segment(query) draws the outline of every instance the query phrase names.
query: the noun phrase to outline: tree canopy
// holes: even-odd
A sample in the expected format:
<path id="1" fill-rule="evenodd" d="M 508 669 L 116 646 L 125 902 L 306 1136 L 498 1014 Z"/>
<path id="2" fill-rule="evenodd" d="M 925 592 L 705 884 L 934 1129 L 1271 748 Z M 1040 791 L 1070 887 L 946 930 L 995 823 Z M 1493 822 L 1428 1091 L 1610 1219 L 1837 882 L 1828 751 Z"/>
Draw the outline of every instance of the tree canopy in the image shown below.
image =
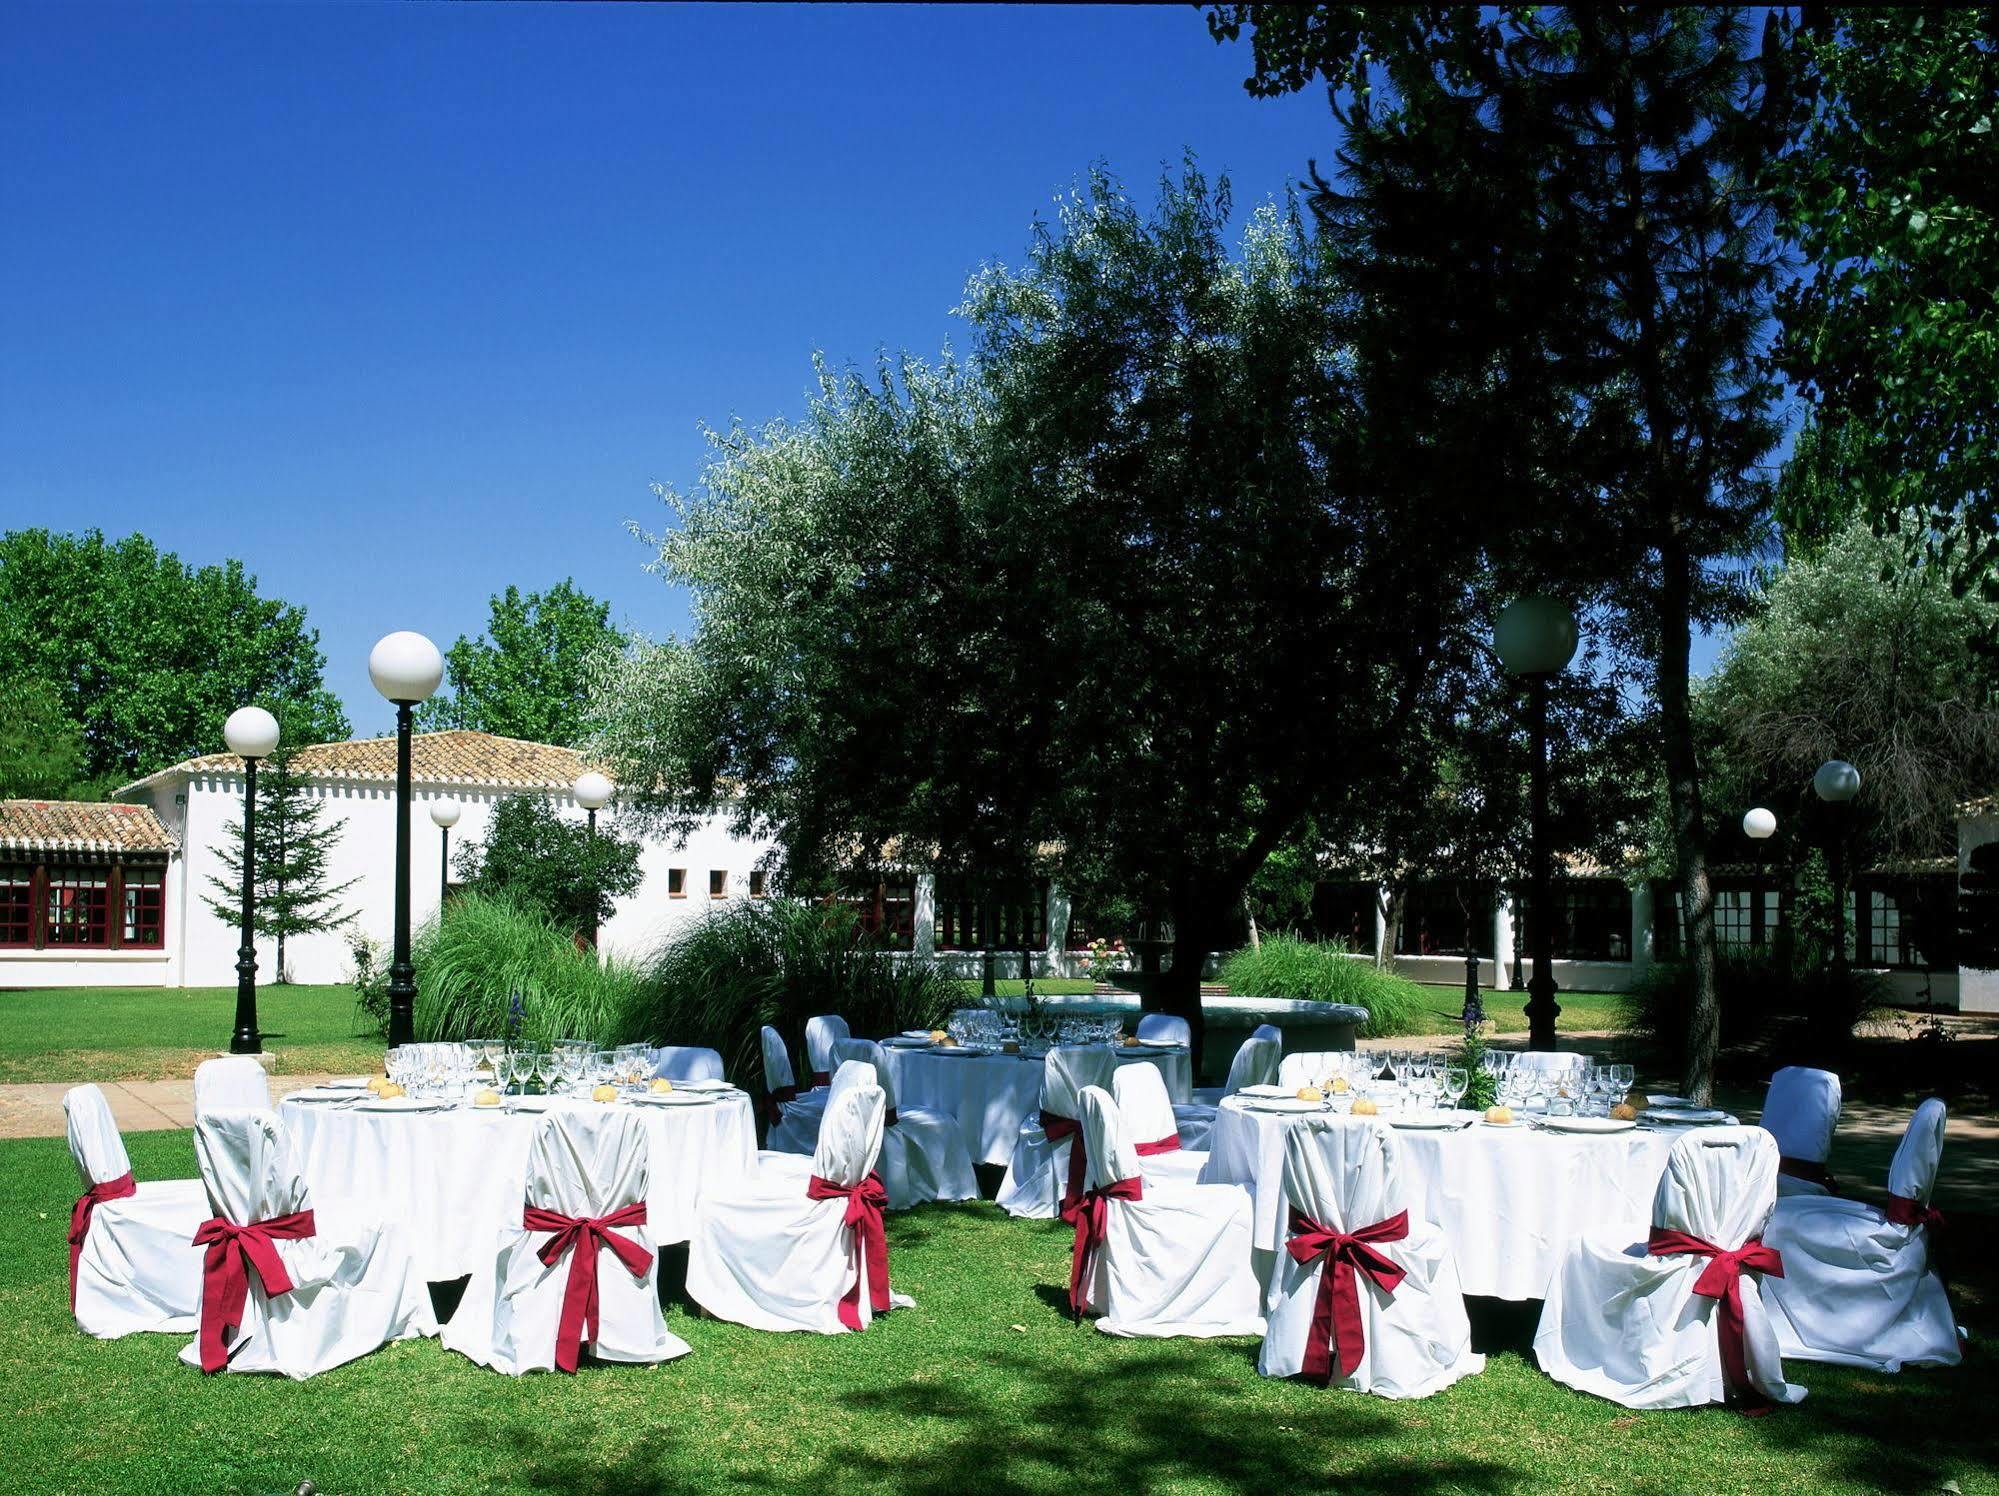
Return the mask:
<path id="1" fill-rule="evenodd" d="M 487 632 L 475 639 L 461 634 L 444 655 L 449 691 L 424 702 L 417 713 L 425 730 L 459 728 L 563 746 L 573 746 L 582 733 L 591 662 L 598 654 L 618 651 L 624 639 L 609 623 L 609 604 L 586 594 L 568 578 L 545 591 L 524 593 L 513 584 L 491 598 Z"/>
<path id="2" fill-rule="evenodd" d="M 601 824 L 593 835 L 585 824 L 560 816 L 545 795 L 526 793 L 508 797 L 495 805 L 483 842 L 463 842 L 457 853 L 459 873 L 469 889 L 510 899 L 543 912 L 563 929 L 580 932 L 611 918 L 617 900 L 635 893 L 642 880 L 637 842 L 621 837 L 610 826 Z"/>
<path id="3" fill-rule="evenodd" d="M 301 607 L 258 595 L 255 579 L 236 561 L 193 568 L 138 534 L 110 542 L 95 530 L 77 536 L 27 528 L 0 535 L 0 660 L 55 691 L 63 717 L 77 726 L 83 743 L 79 782 L 116 785 L 188 757 L 222 749 L 222 723 L 233 710 L 251 703 L 282 710 L 307 741 L 341 740 L 350 728 L 337 700 L 323 685 L 324 655 Z"/>

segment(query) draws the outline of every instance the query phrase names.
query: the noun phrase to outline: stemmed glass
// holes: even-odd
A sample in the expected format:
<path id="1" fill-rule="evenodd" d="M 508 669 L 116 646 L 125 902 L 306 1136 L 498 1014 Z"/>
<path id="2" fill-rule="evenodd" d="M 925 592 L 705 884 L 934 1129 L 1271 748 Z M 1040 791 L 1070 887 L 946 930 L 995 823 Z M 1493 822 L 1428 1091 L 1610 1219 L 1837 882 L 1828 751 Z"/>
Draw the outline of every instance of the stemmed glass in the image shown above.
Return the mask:
<path id="1" fill-rule="evenodd" d="M 1470 1077 L 1468 1069 L 1460 1065 L 1446 1065 L 1442 1071 L 1442 1088 L 1453 1110 L 1457 1110 L 1469 1086 Z"/>

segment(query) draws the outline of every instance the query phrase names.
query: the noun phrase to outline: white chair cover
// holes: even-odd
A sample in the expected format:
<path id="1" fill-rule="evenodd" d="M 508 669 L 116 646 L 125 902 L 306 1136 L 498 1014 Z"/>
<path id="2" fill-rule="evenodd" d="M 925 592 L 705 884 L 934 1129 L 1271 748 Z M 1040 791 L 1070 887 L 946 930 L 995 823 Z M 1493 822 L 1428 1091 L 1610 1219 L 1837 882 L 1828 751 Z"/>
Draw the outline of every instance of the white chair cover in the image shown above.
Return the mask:
<path id="1" fill-rule="evenodd" d="M 1928 1207 L 1941 1154 L 1946 1118 L 1944 1103 L 1932 1097 L 1917 1107 L 1890 1166 L 1888 1186 L 1895 1201 L 1893 1215 L 1859 1201 L 1828 1196 L 1779 1198 L 1765 1238 L 1784 1255 L 1785 1277 L 1764 1284 L 1764 1298 L 1784 1357 L 1865 1367 L 1893 1374 L 1905 1365 L 1955 1365 L 1962 1359 L 1961 1346 L 1944 1281 L 1935 1266 L 1935 1245 Z"/>
<path id="2" fill-rule="evenodd" d="M 195 1329 L 201 1294 L 201 1251 L 193 1245 L 193 1235 L 210 1213 L 200 1179 L 134 1183 L 132 1194 L 80 1203 L 70 1216 L 74 1311 L 79 1327 L 95 1337 L 110 1339 L 137 1332 L 189 1333 Z M 97 1085 L 82 1085 L 64 1093 L 67 1141 L 86 1194 L 101 1185 L 121 1190 L 134 1172 L 107 1102 Z"/>
<path id="3" fill-rule="evenodd" d="M 847 1021 L 838 1015 L 819 1015 L 808 1019 L 805 1028 L 805 1040 L 811 1083 L 815 1086 L 825 1085 L 837 1063 L 833 1055 L 833 1044 L 851 1037 Z"/>
<path id="4" fill-rule="evenodd" d="M 195 1149 L 213 1217 L 236 1227 L 271 1222 L 306 1210 L 313 1213 L 313 1235 L 299 1239 L 279 1239 L 270 1243 L 293 1286 L 286 1293 L 268 1293 L 257 1269 L 247 1268 L 248 1288 L 238 1328 L 219 1328 L 230 1371 L 273 1372 L 300 1380 L 362 1356 L 391 1340 L 437 1333 L 426 1286 L 417 1274 L 401 1227 L 371 1220 L 347 1204 L 316 1205 L 298 1168 L 289 1139 L 274 1111 L 254 1108 L 222 1109 L 196 1118 Z M 196 1339 L 180 1352 L 183 1362 L 200 1366 L 210 1304 L 205 1301 Z M 226 1241 L 205 1250 L 231 1253 L 240 1249 Z"/>
<path id="5" fill-rule="evenodd" d="M 693 1046 L 657 1046 L 650 1050 L 652 1077 L 676 1081 L 725 1080 L 722 1056 L 712 1048 Z"/>
<path id="6" fill-rule="evenodd" d="M 1779 1196 L 1794 1195 L 1826 1196 L 1832 1193 L 1826 1167 L 1841 1107 L 1841 1084 L 1838 1075 L 1822 1069 L 1791 1066 L 1778 1070 L 1768 1088 L 1759 1124 L 1776 1138 L 1780 1155 Z"/>
<path id="7" fill-rule="evenodd" d="M 885 1101 L 885 1131 L 877 1170 L 887 1192 L 889 1209 L 899 1210 L 930 1201 L 954 1201 L 980 1198 L 969 1148 L 955 1119 L 941 1112 L 924 1109 L 898 1110 L 892 1077 L 879 1044 L 866 1038 L 836 1041 L 833 1052 L 842 1075 L 854 1064 L 868 1067 L 871 1079 L 883 1090 Z"/>
<path id="8" fill-rule="evenodd" d="M 1543 1072 L 1561 1072 L 1589 1068 L 1597 1062 L 1593 1054 L 1543 1051 L 1523 1051 L 1516 1054 L 1514 1062 L 1515 1069 Z"/>
<path id="9" fill-rule="evenodd" d="M 1724 1299 L 1696 1294 L 1695 1287 L 1711 1259 L 1692 1254 L 1654 1255 L 1625 1230 L 1588 1232 L 1572 1243 L 1549 1283 L 1534 1347 L 1542 1369 L 1561 1382 L 1629 1407 L 1644 1409 L 1695 1406 L 1724 1401 L 1727 1390 L 1723 1345 Z M 1653 1227 L 1687 1234 L 1727 1253 L 1764 1236 L 1776 1200 L 1777 1148 L 1771 1135 L 1759 1128 L 1729 1126 L 1694 1130 L 1673 1145 L 1655 1197 Z M 1774 1403 L 1796 1403 L 1806 1390 L 1784 1382 L 1778 1342 L 1764 1303 L 1772 1278 L 1745 1270 L 1739 1280 L 1746 1375 L 1758 1391 Z"/>
<path id="10" fill-rule="evenodd" d="M 1130 1337 L 1255 1335 L 1262 1333 L 1261 1292 L 1253 1260 L 1250 1199 L 1242 1186 L 1161 1181 L 1140 1174 L 1140 1159 L 1125 1134 L 1119 1105 L 1099 1087 L 1086 1087 L 1080 1097 L 1081 1122 L 1087 1142 L 1086 1195 L 1080 1215 L 1090 1215 L 1096 1192 L 1132 1180 L 1139 1198 L 1104 1198 L 1101 1202 L 1102 1239 L 1085 1265 L 1082 1284 L 1088 1307 L 1098 1313 L 1097 1328 L 1107 1334 Z M 1157 1075 L 1152 1066 L 1126 1066 L 1118 1078 L 1139 1069 Z"/>
<path id="11" fill-rule="evenodd" d="M 760 1029 L 769 1127 L 765 1147 L 772 1152 L 794 1154 L 809 1161 L 817 1140 L 819 1126 L 828 1095 L 824 1088 L 799 1091 L 782 1035 L 768 1024 Z"/>
<path id="12" fill-rule="evenodd" d="M 1135 1028 L 1135 1036 L 1141 1040 L 1168 1041 L 1184 1045 L 1191 1044 L 1191 1026 L 1184 1017 L 1161 1013 L 1142 1013 Z"/>
<path id="13" fill-rule="evenodd" d="M 1071 1134 L 1051 1143 L 1037 1115 L 1023 1119 L 1009 1164 L 995 1201 L 1016 1218 L 1055 1219 L 1069 1182 Z M 1044 1059 L 1038 1111 L 1049 1116 L 1079 1121 L 1079 1093 L 1087 1086 L 1111 1087 L 1118 1063 L 1105 1047 L 1072 1047 L 1053 1048 Z"/>
<path id="14" fill-rule="evenodd" d="M 801 1191 L 815 1171 L 817 1143 L 824 1112 L 837 1097 L 858 1086 L 879 1087 L 880 1080 L 872 1063 L 847 1061 L 838 1065 L 828 1087 L 812 1094 L 809 1127 L 814 1146 L 802 1152 L 789 1149 L 765 1149 L 758 1153 L 759 1177 L 766 1182 L 781 1178 L 790 1179 Z M 793 1136 L 805 1132 L 805 1125 L 792 1126 L 787 1118 L 787 1132 Z M 772 1138 L 778 1137 L 778 1129 L 773 1129 Z"/>
<path id="15" fill-rule="evenodd" d="M 1406 1274 L 1390 1293 L 1365 1272 L 1354 1272 L 1363 1344 L 1350 1374 L 1340 1374 L 1344 1349 L 1333 1336 L 1328 1382 L 1389 1398 L 1425 1397 L 1483 1369 L 1484 1357 L 1471 1350 L 1470 1330 L 1454 1258 L 1440 1230 L 1412 1217 L 1401 1240 L 1372 1240 L 1370 1247 Z M 1289 1208 L 1337 1233 L 1363 1233 L 1407 1210 L 1399 1143 L 1391 1129 L 1374 1118 L 1307 1117 L 1293 1126 L 1285 1139 L 1284 1190 Z M 1313 1322 L 1330 1259 L 1323 1253 L 1302 1263 L 1280 1245 L 1268 1290 L 1268 1325 L 1257 1368 L 1265 1376 L 1288 1377 L 1307 1370 Z"/>
<path id="16" fill-rule="evenodd" d="M 1131 1146 L 1138 1150 L 1139 1167 L 1148 1181 L 1193 1183 L 1208 1160 L 1207 1153 L 1184 1149 L 1179 1133 L 1176 1112 L 1166 1089 L 1164 1078 L 1155 1065 L 1139 1062 L 1119 1063 L 1111 1089 L 1122 1126 Z"/>
<path id="17" fill-rule="evenodd" d="M 607 1362 L 662 1362 L 687 1354 L 690 1347 L 666 1328 L 659 1304 L 657 1250 L 649 1227 L 643 1221 L 606 1227 L 646 1256 L 643 1271 L 635 1274 L 618 1250 L 585 1233 L 551 1264 L 540 1257 L 556 1236 L 551 1231 L 525 1229 L 519 1219 L 501 1231 L 492 1257 L 472 1273 L 458 1310 L 441 1334 L 443 1345 L 508 1375 L 557 1369 L 564 1302 L 581 1251 L 594 1251 L 598 1309 L 593 1337 L 585 1326 L 580 1348 Z M 650 1149 L 643 1120 L 629 1112 L 562 1108 L 541 1118 L 529 1154 L 525 1204 L 570 1218 L 601 1219 L 647 1201 Z"/>
<path id="18" fill-rule="evenodd" d="M 1276 1083 L 1281 1061 L 1281 1032 L 1270 1025 L 1260 1025 L 1238 1048 L 1232 1060 L 1225 1085 L 1218 1087 L 1195 1088 L 1191 1102 L 1175 1105 L 1176 1119 L 1183 1148 L 1206 1152 L 1220 1101 L 1250 1085 Z"/>
<path id="19" fill-rule="evenodd" d="M 849 1197 L 811 1198 L 798 1178 L 787 1174 L 761 1175 L 742 1193 L 704 1197 L 689 1244 L 687 1288 L 691 1297 L 714 1316 L 760 1329 L 838 1334 L 850 1328 L 842 1316 L 843 1299 L 856 1326 L 863 1329 L 872 1317 L 875 1288 L 866 1269 L 867 1251 L 848 1221 Z M 857 1077 L 842 1087 L 837 1076 L 810 1172 L 842 1190 L 862 1186 L 874 1170 L 881 1146 L 885 1097 L 878 1084 Z M 895 1307 L 913 1307 L 913 1300 L 893 1294 Z"/>
<path id="20" fill-rule="evenodd" d="M 211 1110 L 249 1108 L 273 1109 L 268 1076 L 257 1059 L 248 1056 L 232 1055 L 207 1060 L 197 1066 L 194 1078 L 194 1107 L 197 1121 Z"/>

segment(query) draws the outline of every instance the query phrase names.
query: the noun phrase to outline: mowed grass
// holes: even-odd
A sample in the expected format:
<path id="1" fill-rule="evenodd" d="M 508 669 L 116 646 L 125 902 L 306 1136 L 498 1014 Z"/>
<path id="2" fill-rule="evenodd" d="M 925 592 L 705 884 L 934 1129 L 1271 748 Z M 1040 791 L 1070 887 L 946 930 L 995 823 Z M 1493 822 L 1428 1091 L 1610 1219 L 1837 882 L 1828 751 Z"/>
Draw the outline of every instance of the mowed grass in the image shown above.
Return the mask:
<path id="1" fill-rule="evenodd" d="M 150 1080 L 190 1077 L 199 1062 L 227 1049 L 234 1024 L 235 988 L 79 988 L 0 991 L 0 1082 Z M 266 1047 L 275 1052 L 285 1073 L 368 1070 L 378 1066 L 383 1046 L 358 1013 L 350 986 L 272 985 L 258 989 L 258 1016 Z"/>
<path id="2" fill-rule="evenodd" d="M 1532 1317 L 1480 1314 L 1492 1355 L 1485 1372 L 1427 1401 L 1401 1404 L 1254 1375 L 1254 1341 L 1120 1341 L 1071 1324 L 1059 1306 L 1069 1239 L 1059 1224 L 1011 1222 L 989 1204 L 927 1208 L 890 1218 L 894 1283 L 919 1301 L 855 1337 L 767 1335 L 696 1316 L 679 1293 L 682 1255 L 666 1254 L 668 1321 L 694 1354 L 657 1369 L 586 1365 L 577 1377 L 502 1378 L 427 1342 L 401 1343 L 303 1384 L 250 1376 L 205 1377 L 176 1361 L 179 1338 L 140 1336 L 105 1344 L 77 1334 L 66 1311 L 63 1230 L 75 1180 L 59 1139 L 0 1143 L 0 1306 L 12 1338 L 0 1385 L 0 1489 L 49 1493 L 287 1493 L 309 1477 L 323 1493 L 612 1493 L 806 1490 L 963 1496 L 1132 1496 L 1136 1493 L 1527 1493 L 1538 1492 L 1703 1493 L 1999 1491 L 1989 1410 L 1999 1385 L 1985 1337 L 1995 1331 L 1991 1217 L 1954 1222 L 1959 1310 L 1975 1333 L 1964 1367 L 1891 1376 L 1794 1365 L 1811 1397 L 1755 1421 L 1721 1409 L 1636 1414 L 1554 1385 L 1525 1356 Z M 188 1133 L 128 1138 L 141 1178 L 192 1173 Z"/>

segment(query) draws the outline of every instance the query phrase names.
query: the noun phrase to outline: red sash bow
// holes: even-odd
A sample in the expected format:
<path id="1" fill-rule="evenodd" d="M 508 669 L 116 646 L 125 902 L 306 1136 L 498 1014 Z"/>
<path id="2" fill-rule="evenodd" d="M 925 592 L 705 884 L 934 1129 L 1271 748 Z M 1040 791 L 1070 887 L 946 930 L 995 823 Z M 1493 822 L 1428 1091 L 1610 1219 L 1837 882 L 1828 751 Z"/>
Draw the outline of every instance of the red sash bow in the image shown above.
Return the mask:
<path id="1" fill-rule="evenodd" d="M 1066 1138 L 1071 1139 L 1067 1179 L 1061 1204 L 1064 1211 L 1082 1195 L 1086 1156 L 1084 1141 L 1078 1120 L 1041 1109 L 1037 1118 L 1049 1143 L 1054 1145 Z"/>
<path id="2" fill-rule="evenodd" d="M 1134 1150 L 1140 1157 L 1156 1156 L 1180 1151 L 1182 1145 L 1177 1132 L 1150 1142 L 1141 1142 L 1134 1145 Z"/>
<path id="3" fill-rule="evenodd" d="M 1780 1157 L 1779 1174 L 1822 1186 L 1830 1193 L 1837 1193 L 1836 1182 L 1824 1162 L 1787 1156 Z"/>
<path id="4" fill-rule="evenodd" d="M 1363 1274 L 1386 1294 L 1392 1296 L 1406 1275 L 1405 1270 L 1377 1250 L 1373 1244 L 1400 1241 L 1408 1236 L 1408 1213 L 1406 1209 L 1389 1218 L 1349 1233 L 1337 1232 L 1293 1208 L 1290 1214 L 1290 1235 L 1285 1247 L 1295 1261 L 1303 1265 L 1320 1256 L 1326 1257 L 1314 1309 L 1302 1370 L 1328 1384 L 1333 1379 L 1336 1353 L 1338 1375 L 1352 1376 L 1365 1352 L 1364 1322 L 1360 1312 L 1357 1274 Z"/>
<path id="5" fill-rule="evenodd" d="M 782 1121 L 784 1104 L 797 1098 L 800 1093 L 798 1085 L 792 1084 L 772 1088 L 768 1095 L 768 1112 L 771 1123 L 774 1125 Z"/>
<path id="6" fill-rule="evenodd" d="M 839 1186 L 815 1174 L 808 1179 L 807 1198 L 818 1200 L 845 1198 L 847 1202 L 844 1220 L 852 1235 L 856 1280 L 839 1302 L 839 1321 L 849 1330 L 863 1329 L 858 1306 L 864 1267 L 873 1314 L 886 1315 L 891 1307 L 889 1264 L 884 1215 L 887 1199 L 885 1187 L 877 1174 L 871 1173 L 853 1187 Z"/>
<path id="7" fill-rule="evenodd" d="M 1095 1257 L 1105 1238 L 1107 1229 L 1107 1202 L 1112 1199 L 1134 1201 L 1142 1199 L 1142 1179 L 1134 1177 L 1116 1181 L 1083 1193 L 1076 1199 L 1063 1205 L 1060 1217 L 1074 1225 L 1069 1293 L 1071 1311 L 1079 1321 L 1087 1309 L 1090 1278 Z"/>
<path id="8" fill-rule="evenodd" d="M 1648 1236 L 1647 1251 L 1653 1255 L 1695 1255 L 1709 1259 L 1692 1288 L 1697 1295 L 1718 1300 L 1718 1336 L 1725 1386 L 1739 1407 L 1752 1417 L 1769 1412 L 1769 1400 L 1750 1378 L 1747 1367 L 1744 1316 L 1741 1294 L 1741 1278 L 1744 1271 L 1779 1277 L 1784 1276 L 1781 1254 L 1752 1237 L 1731 1252 L 1683 1232 L 1654 1227 Z"/>
<path id="9" fill-rule="evenodd" d="M 583 1340 L 595 1341 L 599 1331 L 598 1249 L 608 1247 L 635 1278 L 644 1276 L 655 1255 L 634 1241 L 615 1233 L 614 1228 L 646 1225 L 647 1215 L 645 1202 L 635 1202 L 600 1218 L 572 1217 L 531 1205 L 524 1206 L 523 1227 L 526 1231 L 555 1233 L 536 1253 L 544 1264 L 553 1267 L 565 1252 L 572 1253 L 557 1330 L 554 1364 L 563 1372 L 574 1374 Z"/>
<path id="10" fill-rule="evenodd" d="M 831 1072 L 824 1070 L 814 1070 L 812 1074 L 814 1086 L 822 1088 L 830 1086 Z"/>
<path id="11" fill-rule="evenodd" d="M 267 1297 L 289 1293 L 294 1286 L 274 1245 L 277 1240 L 305 1240 L 317 1234 L 313 1211 L 307 1210 L 239 1226 L 219 1217 L 204 1222 L 193 1237 L 193 1244 L 205 1247 L 198 1342 L 203 1373 L 221 1371 L 229 1359 L 224 1332 L 241 1327 L 247 1300 L 249 1272 L 253 1268 Z"/>
<path id="12" fill-rule="evenodd" d="M 1940 1230 L 1947 1224 L 1943 1213 L 1928 1204 L 1915 1199 L 1891 1194 L 1884 1213 L 1889 1222 L 1907 1227 L 1928 1227 L 1934 1230 Z"/>
<path id="13" fill-rule="evenodd" d="M 93 1184 L 74 1202 L 67 1238 L 69 1250 L 70 1284 L 70 1304 L 73 1313 L 75 1306 L 79 1257 L 98 1203 L 135 1196 L 137 1188 L 133 1174 L 129 1171 L 114 1179 Z"/>

